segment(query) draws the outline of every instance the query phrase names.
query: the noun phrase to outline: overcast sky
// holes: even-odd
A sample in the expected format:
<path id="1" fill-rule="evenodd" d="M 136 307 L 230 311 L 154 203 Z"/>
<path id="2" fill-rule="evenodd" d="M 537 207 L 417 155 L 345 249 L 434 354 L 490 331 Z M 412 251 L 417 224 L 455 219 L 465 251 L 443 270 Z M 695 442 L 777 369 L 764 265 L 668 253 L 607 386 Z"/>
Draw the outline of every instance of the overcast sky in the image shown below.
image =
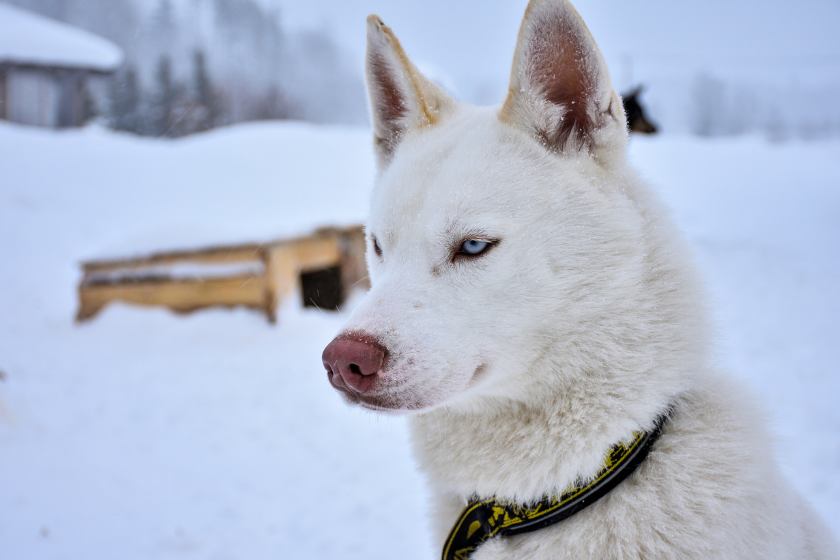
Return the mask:
<path id="1" fill-rule="evenodd" d="M 620 89 L 650 76 L 677 73 L 692 75 L 702 70 L 723 75 L 759 75 L 770 80 L 828 80 L 840 84 L 840 0 L 800 0 L 796 2 L 772 0 L 710 0 L 689 2 L 678 0 L 579 0 L 574 2 L 608 60 L 615 85 Z M 453 89 L 465 100 L 492 103 L 500 101 L 505 91 L 515 38 L 527 1 L 444 0 L 260 0 L 279 9 L 288 28 L 327 28 L 360 67 L 362 63 L 365 44 L 365 16 L 375 12 L 395 31 L 411 57 L 419 66 Z"/>

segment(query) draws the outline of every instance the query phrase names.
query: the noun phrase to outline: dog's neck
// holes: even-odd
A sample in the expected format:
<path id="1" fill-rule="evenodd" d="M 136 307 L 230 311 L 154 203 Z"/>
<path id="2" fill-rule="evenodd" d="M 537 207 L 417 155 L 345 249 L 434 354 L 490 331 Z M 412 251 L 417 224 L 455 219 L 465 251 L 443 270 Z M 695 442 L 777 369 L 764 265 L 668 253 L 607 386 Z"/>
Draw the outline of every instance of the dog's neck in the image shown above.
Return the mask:
<path id="1" fill-rule="evenodd" d="M 574 482 L 593 476 L 601 468 L 606 454 L 614 444 L 632 440 L 634 431 L 650 429 L 658 417 L 677 400 L 674 395 L 650 395 L 639 401 L 630 401 L 617 394 L 615 400 L 593 399 L 584 390 L 567 387 L 530 406 L 509 400 L 487 399 L 478 406 L 442 408 L 414 416 L 411 420 L 412 439 L 416 457 L 435 488 L 467 498 L 474 495 L 496 497 L 521 503 L 531 503 L 553 493 L 561 493 Z M 621 402 L 633 403 L 622 407 Z"/>

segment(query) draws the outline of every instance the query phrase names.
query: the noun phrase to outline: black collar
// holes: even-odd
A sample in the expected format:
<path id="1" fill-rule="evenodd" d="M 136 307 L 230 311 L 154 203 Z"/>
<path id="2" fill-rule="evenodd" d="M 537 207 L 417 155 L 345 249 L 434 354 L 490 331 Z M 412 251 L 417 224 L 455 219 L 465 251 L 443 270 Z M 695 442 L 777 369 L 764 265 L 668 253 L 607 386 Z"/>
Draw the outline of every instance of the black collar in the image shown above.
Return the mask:
<path id="1" fill-rule="evenodd" d="M 663 426 L 670 414 L 670 408 L 658 418 L 654 427 L 649 431 L 634 432 L 634 439 L 627 444 L 619 443 L 613 446 L 605 459 L 603 468 L 589 481 L 579 481 L 560 496 L 550 495 L 531 505 L 521 505 L 492 498 L 486 499 L 473 497 L 455 523 L 444 545 L 442 560 L 466 560 L 471 553 L 487 540 L 496 536 L 510 536 L 534 531 L 552 525 L 570 517 L 603 497 L 635 471 L 647 456 L 660 434 Z"/>

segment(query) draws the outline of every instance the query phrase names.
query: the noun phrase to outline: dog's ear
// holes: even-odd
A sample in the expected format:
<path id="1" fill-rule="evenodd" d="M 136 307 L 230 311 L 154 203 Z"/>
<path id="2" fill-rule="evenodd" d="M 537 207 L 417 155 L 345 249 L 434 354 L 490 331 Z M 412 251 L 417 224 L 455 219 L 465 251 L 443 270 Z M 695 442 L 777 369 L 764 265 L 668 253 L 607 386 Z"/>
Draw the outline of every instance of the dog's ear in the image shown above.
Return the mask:
<path id="1" fill-rule="evenodd" d="M 584 23 L 572 5 L 567 0 L 530 0 L 520 30 L 515 52 L 508 96 L 498 116 L 504 122 L 525 128 L 552 150 L 563 151 L 574 149 L 597 147 L 615 137 L 616 133 L 623 135 L 625 126 L 622 105 L 619 97 L 613 90 L 605 61 Z"/>
<path id="2" fill-rule="evenodd" d="M 395 35 L 376 14 L 367 18 L 368 27 L 367 40 L 366 71 L 378 168 L 382 170 L 388 165 L 403 135 L 409 130 L 435 124 L 455 107 L 455 102 L 443 89 L 423 76 L 409 60 Z"/>

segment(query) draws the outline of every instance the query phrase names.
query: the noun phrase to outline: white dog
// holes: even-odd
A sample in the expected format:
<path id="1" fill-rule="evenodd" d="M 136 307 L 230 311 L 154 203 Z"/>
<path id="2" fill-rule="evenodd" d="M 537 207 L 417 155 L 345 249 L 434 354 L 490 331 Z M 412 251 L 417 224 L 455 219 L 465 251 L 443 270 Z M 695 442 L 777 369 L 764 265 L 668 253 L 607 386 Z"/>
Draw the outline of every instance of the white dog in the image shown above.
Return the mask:
<path id="1" fill-rule="evenodd" d="M 838 558 L 834 538 L 779 473 L 760 413 L 739 387 L 713 369 L 701 286 L 679 235 L 662 206 L 626 162 L 626 120 L 602 56 L 577 12 L 565 0 L 533 0 L 527 9 L 516 46 L 509 93 L 501 108 L 475 108 L 460 104 L 418 72 L 389 28 L 375 15 L 368 19 L 367 75 L 379 172 L 367 229 L 371 290 L 324 354 L 329 380 L 351 402 L 375 411 L 409 411 L 415 454 L 434 492 L 433 525 L 445 558 L 504 559 Z"/>

